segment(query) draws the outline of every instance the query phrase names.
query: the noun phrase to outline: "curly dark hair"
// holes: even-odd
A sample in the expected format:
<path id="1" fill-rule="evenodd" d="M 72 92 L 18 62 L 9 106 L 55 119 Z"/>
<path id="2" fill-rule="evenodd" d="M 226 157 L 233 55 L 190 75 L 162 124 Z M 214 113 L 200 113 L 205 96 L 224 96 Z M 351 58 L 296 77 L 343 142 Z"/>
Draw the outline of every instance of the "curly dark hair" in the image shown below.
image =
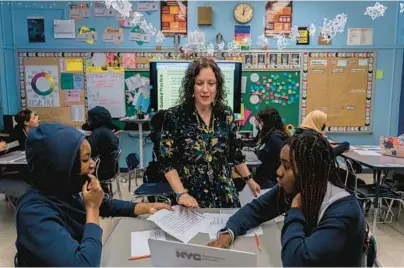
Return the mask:
<path id="1" fill-rule="evenodd" d="M 186 71 L 182 82 L 179 101 L 180 104 L 184 104 L 189 107 L 194 105 L 194 92 L 195 80 L 198 75 L 203 68 L 210 68 L 214 72 L 216 79 L 216 97 L 214 107 L 214 109 L 219 110 L 223 110 L 227 104 L 225 100 L 226 96 L 226 92 L 224 86 L 224 77 L 219 67 L 215 61 L 211 59 L 205 57 L 201 57 L 194 60 L 189 66 Z"/>
<path id="2" fill-rule="evenodd" d="M 289 155 L 292 169 L 296 180 L 296 192 L 301 192 L 302 202 L 302 210 L 309 226 L 310 234 L 316 227 L 320 208 L 327 190 L 327 182 L 330 182 L 334 185 L 341 188 L 345 188 L 339 176 L 337 162 L 332 148 L 326 139 L 318 133 L 311 135 L 294 135 L 285 142 L 284 146 L 288 145 L 290 149 Z M 278 205 L 288 198 L 283 190 L 279 192 L 278 199 Z M 293 199 L 293 196 L 288 199 Z"/>

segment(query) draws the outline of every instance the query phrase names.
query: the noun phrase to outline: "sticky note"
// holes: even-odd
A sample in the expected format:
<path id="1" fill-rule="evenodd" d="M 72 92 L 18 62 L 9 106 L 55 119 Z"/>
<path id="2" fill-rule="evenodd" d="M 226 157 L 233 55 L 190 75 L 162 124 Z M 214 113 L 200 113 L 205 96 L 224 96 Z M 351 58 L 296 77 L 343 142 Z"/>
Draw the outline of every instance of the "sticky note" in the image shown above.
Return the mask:
<path id="1" fill-rule="evenodd" d="M 82 58 L 72 59 L 66 58 L 68 59 L 65 59 L 66 72 L 83 72 L 83 60 Z"/>
<path id="2" fill-rule="evenodd" d="M 382 70 L 376 70 L 376 80 L 380 80 L 384 79 L 384 71 Z"/>

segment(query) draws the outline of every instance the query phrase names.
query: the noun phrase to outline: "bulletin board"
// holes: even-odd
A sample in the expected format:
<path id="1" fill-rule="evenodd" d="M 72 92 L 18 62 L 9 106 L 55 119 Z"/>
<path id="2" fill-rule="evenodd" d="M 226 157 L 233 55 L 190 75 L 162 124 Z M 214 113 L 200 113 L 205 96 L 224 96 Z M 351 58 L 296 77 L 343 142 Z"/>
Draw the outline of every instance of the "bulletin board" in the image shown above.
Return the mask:
<path id="1" fill-rule="evenodd" d="M 65 57 L 60 53 L 24 53 L 25 55 L 20 54 L 19 58 L 20 70 L 20 87 L 22 107 L 35 111 L 38 115 L 41 121 L 52 122 L 59 122 L 63 124 L 75 126 L 81 126 L 85 121 L 86 108 L 85 91 L 85 83 L 82 57 Z"/>
<path id="2" fill-rule="evenodd" d="M 242 75 L 246 83 L 246 90 L 243 95 L 244 113 L 244 119 L 240 122 L 241 130 L 248 131 L 252 130 L 257 112 L 263 107 L 270 106 L 277 109 L 280 114 L 285 125 L 296 128 L 299 123 L 300 91 L 301 72 L 297 71 L 260 71 L 244 71 Z"/>
<path id="3" fill-rule="evenodd" d="M 310 112 L 316 109 L 324 111 L 328 115 L 327 124 L 327 131 L 332 132 L 351 132 L 362 133 L 371 131 L 371 111 L 373 87 L 373 69 L 375 58 L 375 52 L 334 53 L 319 53 L 304 53 L 303 62 L 302 113 L 301 112 L 302 120 Z"/>
<path id="4" fill-rule="evenodd" d="M 146 103 L 150 104 L 150 95 L 149 93 L 148 100 L 147 102 L 147 96 L 144 96 L 141 91 L 140 93 L 139 87 L 137 88 L 131 88 L 131 85 L 132 81 L 127 80 L 133 77 L 147 78 L 151 77 L 149 71 L 136 71 L 130 70 L 132 71 L 125 71 L 125 81 L 126 103 L 126 116 L 132 116 L 136 114 L 138 108 L 144 109 L 145 107 L 146 106 L 141 104 Z M 140 97 L 142 98 L 140 102 L 138 102 L 139 98 Z"/>

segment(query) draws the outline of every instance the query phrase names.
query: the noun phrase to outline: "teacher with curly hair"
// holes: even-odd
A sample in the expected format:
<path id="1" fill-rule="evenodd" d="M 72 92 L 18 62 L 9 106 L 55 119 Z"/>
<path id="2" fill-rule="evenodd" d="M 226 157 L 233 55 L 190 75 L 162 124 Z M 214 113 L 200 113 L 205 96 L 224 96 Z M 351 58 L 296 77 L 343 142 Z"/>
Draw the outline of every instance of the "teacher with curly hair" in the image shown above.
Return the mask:
<path id="1" fill-rule="evenodd" d="M 158 159 L 164 168 L 165 176 L 175 193 L 177 201 L 180 205 L 188 207 L 215 208 L 223 208 L 240 207 L 239 197 L 231 176 L 231 164 L 235 165 L 237 170 L 255 195 L 260 192 L 260 187 L 253 179 L 247 166 L 236 136 L 232 110 L 225 105 L 226 92 L 224 86 L 224 77 L 220 69 L 214 60 L 206 58 L 201 58 L 192 62 L 186 71 L 182 83 L 181 89 L 180 104 L 167 110 L 164 122 L 160 144 L 160 152 Z"/>

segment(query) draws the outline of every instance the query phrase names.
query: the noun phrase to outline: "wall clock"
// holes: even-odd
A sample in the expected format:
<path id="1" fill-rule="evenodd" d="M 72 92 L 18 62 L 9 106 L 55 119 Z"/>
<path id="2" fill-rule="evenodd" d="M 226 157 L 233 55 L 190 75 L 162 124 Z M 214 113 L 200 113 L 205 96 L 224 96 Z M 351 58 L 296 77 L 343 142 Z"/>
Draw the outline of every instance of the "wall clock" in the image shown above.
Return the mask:
<path id="1" fill-rule="evenodd" d="M 245 3 L 241 3 L 236 6 L 234 10 L 234 17 L 237 22 L 243 24 L 250 22 L 253 17 L 253 9 L 251 5 Z"/>

